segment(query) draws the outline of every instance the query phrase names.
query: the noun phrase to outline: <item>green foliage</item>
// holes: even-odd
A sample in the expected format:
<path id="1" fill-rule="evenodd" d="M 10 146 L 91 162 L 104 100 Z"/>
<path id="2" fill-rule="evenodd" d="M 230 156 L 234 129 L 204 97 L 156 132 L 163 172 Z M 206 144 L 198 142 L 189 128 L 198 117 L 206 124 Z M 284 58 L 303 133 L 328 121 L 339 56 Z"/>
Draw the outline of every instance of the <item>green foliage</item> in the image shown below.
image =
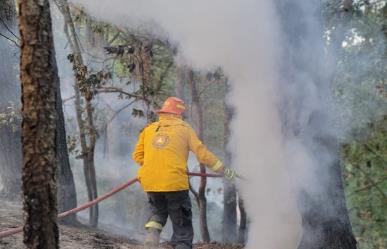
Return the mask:
<path id="1" fill-rule="evenodd" d="M 352 225 L 357 239 L 359 243 L 359 249 L 383 249 L 387 248 L 387 161 L 387 116 L 384 120 L 374 123 L 372 126 L 371 136 L 366 140 L 353 142 L 344 146 L 342 157 L 347 200 L 349 208 Z"/>
<path id="2" fill-rule="evenodd" d="M 168 42 L 158 39 L 152 35 L 138 30 L 131 30 L 116 26 L 107 23 L 96 21 L 87 16 L 81 9 L 73 8 L 73 12 L 76 17 L 75 21 L 80 31 L 79 35 L 81 40 L 85 40 L 84 45 L 93 63 L 89 68 L 94 68 L 103 67 L 103 72 L 109 72 L 110 83 L 104 85 L 104 89 L 98 89 L 98 93 L 116 93 L 119 100 L 131 99 L 137 101 L 142 101 L 146 104 L 144 109 L 133 109 L 133 115 L 137 117 L 145 117 L 148 121 L 153 120 L 155 116 L 154 109 L 158 109 L 166 97 L 172 93 L 175 80 L 174 50 Z M 80 76 L 84 75 L 83 70 L 78 70 Z"/>
<path id="3" fill-rule="evenodd" d="M 98 89 L 107 84 L 108 81 L 111 80 L 112 76 L 111 72 L 107 70 L 102 70 L 97 72 L 93 72 L 85 65 L 81 62 L 79 56 L 74 54 L 68 54 L 68 60 L 73 64 L 73 68 L 77 82 L 79 90 L 83 96 L 88 100 L 94 99 L 93 98 L 96 93 Z"/>
<path id="4" fill-rule="evenodd" d="M 346 195 L 350 217 L 354 233 L 357 240 L 359 249 L 387 249 L 387 198 L 387 118 L 387 97 L 386 93 L 387 57 L 386 43 L 387 39 L 387 1 L 383 0 L 368 1 L 364 0 L 353 1 L 352 8 L 344 10 L 341 1 L 326 0 L 325 18 L 327 26 L 327 33 L 328 52 L 336 55 L 337 62 L 334 66 L 335 75 L 332 86 L 339 109 L 339 119 L 343 129 L 351 135 L 348 143 L 342 147 L 342 161 Z"/>
<path id="5" fill-rule="evenodd" d="M 338 1 L 331 1 L 331 8 L 335 10 L 327 11 L 333 17 L 328 17 L 327 27 L 330 34 L 330 42 L 336 42 L 340 47 L 332 52 L 336 54 L 338 61 L 335 65 L 335 75 L 332 84 L 340 110 L 341 120 L 346 120 L 346 124 L 347 130 L 354 128 L 355 130 L 364 128 L 370 121 L 376 120 L 383 116 L 387 111 L 387 100 L 386 96 L 387 82 L 385 77 L 387 73 L 386 46 L 387 30 L 384 30 L 387 24 L 387 18 L 383 12 L 387 8 L 386 1 L 355 1 L 352 12 L 342 12 L 340 9 L 334 8 Z"/>

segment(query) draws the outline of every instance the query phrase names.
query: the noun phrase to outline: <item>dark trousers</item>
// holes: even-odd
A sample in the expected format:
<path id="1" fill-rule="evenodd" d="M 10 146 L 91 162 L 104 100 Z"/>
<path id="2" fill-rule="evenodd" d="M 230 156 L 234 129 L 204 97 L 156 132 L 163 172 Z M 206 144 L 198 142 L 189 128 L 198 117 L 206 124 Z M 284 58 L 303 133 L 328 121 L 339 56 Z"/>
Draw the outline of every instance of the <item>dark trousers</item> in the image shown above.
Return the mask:
<path id="1" fill-rule="evenodd" d="M 173 228 L 173 233 L 171 241 L 173 248 L 182 249 L 192 249 L 193 234 L 191 203 L 188 190 L 185 191 L 167 192 L 148 192 L 148 197 L 151 208 L 152 215 L 149 220 L 159 223 L 163 226 L 166 224 L 168 216 L 169 216 L 172 222 Z"/>

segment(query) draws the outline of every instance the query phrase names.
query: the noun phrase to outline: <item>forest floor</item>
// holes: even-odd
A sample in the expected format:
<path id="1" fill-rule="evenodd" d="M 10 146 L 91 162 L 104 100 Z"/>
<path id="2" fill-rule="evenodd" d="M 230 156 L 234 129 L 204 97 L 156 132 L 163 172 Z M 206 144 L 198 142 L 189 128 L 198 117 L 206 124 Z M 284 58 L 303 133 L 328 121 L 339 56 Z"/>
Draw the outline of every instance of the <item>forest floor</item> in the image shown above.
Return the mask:
<path id="1" fill-rule="evenodd" d="M 104 231 L 92 229 L 86 226 L 78 227 L 60 225 L 60 248 L 63 249 L 146 249 L 137 241 L 106 233 Z M 16 227 L 20 225 L 22 221 L 22 217 L 21 206 L 18 204 L 8 202 L 0 200 L 0 231 L 10 228 Z M 0 240 L 0 249 L 21 249 L 25 248 L 23 244 L 22 234 L 20 233 Z M 236 245 L 224 245 L 216 243 L 212 243 L 208 244 L 196 244 L 193 249 L 240 249 L 244 246 Z M 163 243 L 160 249 L 170 249 L 171 247 Z"/>

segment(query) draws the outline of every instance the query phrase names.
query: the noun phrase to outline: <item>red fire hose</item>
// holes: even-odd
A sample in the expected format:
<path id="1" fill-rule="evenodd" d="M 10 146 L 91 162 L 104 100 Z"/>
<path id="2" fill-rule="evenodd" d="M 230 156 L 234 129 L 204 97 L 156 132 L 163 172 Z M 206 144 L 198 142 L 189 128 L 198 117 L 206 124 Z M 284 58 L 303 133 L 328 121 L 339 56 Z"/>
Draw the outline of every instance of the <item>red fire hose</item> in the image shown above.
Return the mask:
<path id="1" fill-rule="evenodd" d="M 135 178 L 126 183 L 119 186 L 115 188 L 109 192 L 91 201 L 73 209 L 63 212 L 58 215 L 58 219 L 61 219 L 70 215 L 73 214 L 77 213 L 90 207 L 110 197 L 128 187 L 132 185 L 138 181 L 138 180 L 139 179 Z M 23 231 L 23 226 L 19 226 L 19 227 L 9 229 L 2 231 L 0 231 L 0 239 L 2 239 L 9 236 Z M 193 176 L 214 177 L 222 177 L 222 175 L 217 174 L 195 173 L 191 172 L 187 172 L 188 176 Z"/>

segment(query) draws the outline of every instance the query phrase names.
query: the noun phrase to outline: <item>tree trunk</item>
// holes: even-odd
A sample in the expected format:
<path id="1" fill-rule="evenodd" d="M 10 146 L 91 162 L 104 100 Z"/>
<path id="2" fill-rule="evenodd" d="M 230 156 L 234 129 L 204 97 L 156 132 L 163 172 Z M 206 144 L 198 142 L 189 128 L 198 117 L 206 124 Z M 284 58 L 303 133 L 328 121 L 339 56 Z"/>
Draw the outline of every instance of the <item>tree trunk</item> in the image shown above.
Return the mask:
<path id="1" fill-rule="evenodd" d="M 223 183 L 224 193 L 224 197 L 223 224 L 223 242 L 226 243 L 235 243 L 237 240 L 237 200 L 236 187 L 234 183 L 226 180 L 225 179 Z"/>
<path id="2" fill-rule="evenodd" d="M 203 139 L 203 118 L 201 105 L 200 100 L 197 89 L 196 83 L 194 79 L 194 72 L 191 70 L 189 70 L 188 75 L 188 85 L 189 83 L 192 99 L 192 119 L 196 125 L 196 130 L 200 139 Z M 198 203 L 200 215 L 200 229 L 202 237 L 203 242 L 207 243 L 210 242 L 210 238 L 207 221 L 207 202 L 205 194 L 207 179 L 206 177 L 201 177 L 199 189 L 198 194 Z M 206 169 L 204 165 L 200 164 L 200 173 L 206 173 Z"/>
<path id="3" fill-rule="evenodd" d="M 21 38 L 22 37 L 20 74 L 22 87 L 22 109 L 23 119 L 22 123 L 23 167 L 23 194 L 24 198 L 23 209 L 25 213 L 24 242 L 28 249 L 50 249 L 59 248 L 58 242 L 59 236 L 57 222 L 57 202 L 56 175 L 57 171 L 56 148 L 56 88 L 54 83 L 57 76 L 52 63 L 53 55 L 53 42 L 49 2 L 45 0 L 36 1 L 30 0 L 19 0 L 20 17 L 19 18 Z"/>
<path id="4" fill-rule="evenodd" d="M 94 152 L 96 141 L 96 134 L 93 121 L 91 98 L 85 97 L 86 112 L 87 118 L 87 126 L 83 118 L 82 97 L 81 99 L 80 88 L 81 81 L 84 75 L 78 71 L 81 68 L 85 68 L 81 52 L 81 49 L 68 3 L 66 0 L 57 0 L 56 3 L 61 12 L 64 17 L 66 25 L 65 31 L 72 51 L 74 56 L 73 65 L 76 83 L 74 86 L 75 96 L 75 103 L 76 115 L 79 131 L 79 137 L 84 168 L 85 183 L 86 185 L 88 196 L 88 200 L 90 201 L 98 197 L 97 189 L 94 156 Z M 98 203 L 90 208 L 89 217 L 90 226 L 97 227 L 98 225 L 98 218 L 99 214 Z M 89 146 L 87 143 L 87 134 L 89 134 Z"/>
<path id="5" fill-rule="evenodd" d="M 67 145 L 67 140 L 65 126 L 65 122 L 62 104 L 62 101 L 60 85 L 60 80 L 58 76 L 58 72 L 54 50 L 52 47 L 53 54 L 52 52 L 52 65 L 54 73 L 54 82 L 56 89 L 56 101 L 57 123 L 56 145 L 57 149 L 58 177 L 58 206 L 59 212 L 63 212 L 75 208 L 77 205 L 77 198 L 74 180 L 72 171 L 70 166 L 68 150 Z M 64 224 L 74 224 L 77 222 L 75 213 L 61 220 Z"/>
<path id="6" fill-rule="evenodd" d="M 382 25 L 382 29 L 385 39 L 387 39 L 387 22 L 384 22 L 383 27 Z M 383 8 L 383 10 L 382 11 L 384 20 L 387 20 L 387 3 Z M 384 54 L 387 58 L 387 49 L 385 49 Z"/>
<path id="7" fill-rule="evenodd" d="M 341 178 L 341 171 L 339 162 L 337 160 L 337 163 L 330 166 L 331 173 L 336 177 L 332 179 L 333 185 L 326 189 L 326 193 L 322 196 L 312 196 L 305 192 L 302 198 L 304 203 L 308 203 L 308 208 L 302 212 L 303 223 L 302 223 L 304 231 L 307 231 L 303 237 L 299 246 L 299 249 L 319 249 L 323 248 L 332 249 L 356 249 L 356 241 L 353 235 L 351 226 L 345 201 L 344 191 Z M 334 212 L 335 216 L 326 215 L 332 212 Z"/>
<path id="8" fill-rule="evenodd" d="M 227 180 L 223 181 L 224 194 L 223 227 L 223 243 L 235 243 L 237 240 L 237 197 L 236 188 L 234 183 Z M 232 109 L 224 103 L 225 108 L 224 133 L 224 149 L 226 154 L 225 157 L 225 163 L 229 168 L 231 164 L 231 154 L 227 147 L 229 141 L 230 133 L 230 122 L 232 118 Z M 227 81 L 225 84 L 227 85 Z M 228 86 L 225 87 L 228 88 Z"/>
<path id="9" fill-rule="evenodd" d="M 4 37 L 0 37 L 0 83 L 1 87 L 0 96 L 0 113 L 10 114 L 9 106 L 14 105 L 16 117 L 13 121 L 0 125 L 0 176 L 2 188 L 0 196 L 11 200 L 20 198 L 21 180 L 22 157 L 20 135 L 21 131 L 19 113 L 18 113 L 20 94 L 17 78 L 15 76 L 19 73 L 15 69 L 18 62 L 18 54 L 19 48 Z M 0 0 L 0 34 L 4 35 L 16 41 L 18 39 L 12 34 L 16 35 L 15 18 L 16 13 L 15 8 L 15 2 L 12 0 Z"/>
<path id="10" fill-rule="evenodd" d="M 247 235 L 247 214 L 245 210 L 244 202 L 240 195 L 238 195 L 238 203 L 240 214 L 240 223 L 238 233 L 238 240 L 237 242 L 241 244 L 245 244 L 246 243 Z"/>
<path id="11" fill-rule="evenodd" d="M 87 183 L 90 187 L 92 197 L 90 198 L 95 200 L 98 196 L 96 176 L 94 156 L 95 154 L 95 150 L 97 135 L 93 120 L 93 110 L 90 98 L 86 98 L 86 104 L 87 122 L 89 139 L 89 143 L 87 156 L 87 160 L 89 165 L 88 172 L 89 178 L 89 182 Z M 98 219 L 99 213 L 98 206 L 93 206 L 90 213 L 90 222 L 91 226 L 96 227 L 98 226 Z"/>
<path id="12" fill-rule="evenodd" d="M 175 92 L 176 96 L 181 99 L 184 100 L 184 95 L 185 77 L 186 71 L 184 66 L 177 66 L 176 69 L 176 79 L 177 77 Z"/>

